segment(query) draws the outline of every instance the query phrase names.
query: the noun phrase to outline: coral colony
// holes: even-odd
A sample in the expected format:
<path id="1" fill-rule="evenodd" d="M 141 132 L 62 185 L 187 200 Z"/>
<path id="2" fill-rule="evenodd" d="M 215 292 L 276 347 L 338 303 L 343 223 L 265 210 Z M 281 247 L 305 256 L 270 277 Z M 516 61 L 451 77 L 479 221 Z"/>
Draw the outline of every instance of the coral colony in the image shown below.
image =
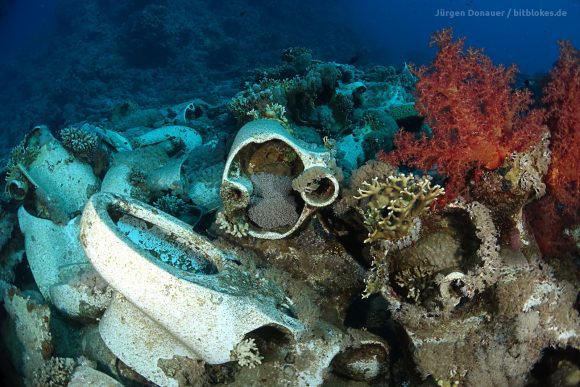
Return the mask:
<path id="1" fill-rule="evenodd" d="M 251 72 L 239 93 L 228 101 L 208 103 L 199 98 L 166 108 L 141 110 L 127 102 L 113 108 L 108 120 L 88 121 L 63 128 L 34 127 L 12 151 L 5 173 L 6 185 L 0 216 L 0 288 L 7 319 L 1 330 L 12 348 L 7 354 L 15 380 L 30 386 L 128 385 L 193 386 L 225 385 L 334 386 L 390 385 L 471 386 L 577 385 L 579 381 L 578 244 L 580 117 L 580 54 L 569 42 L 560 42 L 560 55 L 539 96 L 516 86 L 517 68 L 496 65 L 479 49 L 468 47 L 448 29 L 433 34 L 432 44 L 439 49 L 431 65 L 399 69 L 378 66 L 364 70 L 351 65 L 315 60 L 310 50 L 297 47 L 284 50 L 280 65 Z"/>

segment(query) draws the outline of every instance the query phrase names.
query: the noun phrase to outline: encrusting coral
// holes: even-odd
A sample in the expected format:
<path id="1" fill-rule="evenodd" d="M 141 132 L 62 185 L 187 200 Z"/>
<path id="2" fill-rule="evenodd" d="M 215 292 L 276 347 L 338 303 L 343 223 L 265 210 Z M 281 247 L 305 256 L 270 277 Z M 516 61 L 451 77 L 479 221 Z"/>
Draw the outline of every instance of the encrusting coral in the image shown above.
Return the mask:
<path id="1" fill-rule="evenodd" d="M 310 168 L 292 181 L 292 188 L 299 192 L 304 192 L 311 193 L 317 190 L 320 186 L 320 180 L 327 175 L 332 173 L 328 168 L 320 166 L 317 166 Z"/>
<path id="2" fill-rule="evenodd" d="M 541 141 L 526 152 L 518 153 L 513 153 L 509 158 L 509 162 L 510 170 L 506 173 L 505 178 L 510 181 L 511 185 L 522 191 L 526 194 L 533 194 L 531 198 L 540 199 L 546 192 L 546 185 L 543 180 L 551 161 L 551 153 L 549 149 L 549 133 L 545 133 Z"/>
<path id="3" fill-rule="evenodd" d="M 425 177 L 419 178 L 414 175 L 399 174 L 394 176 L 390 176 L 382 182 L 375 178 L 370 182 L 363 183 L 364 187 L 358 190 L 359 195 L 354 198 L 365 201 L 364 205 L 359 205 L 358 210 L 364 218 L 364 223 L 370 233 L 364 243 L 371 243 L 381 239 L 394 240 L 401 239 L 414 232 L 413 230 L 420 227 L 419 216 L 435 199 L 445 193 L 444 189 L 437 185 L 431 187 L 431 180 Z"/>
<path id="4" fill-rule="evenodd" d="M 292 181 L 290 177 L 286 176 L 280 176 L 264 173 L 259 173 L 251 176 L 251 180 L 254 187 L 254 193 L 252 197 L 252 203 L 248 210 L 248 215 L 249 219 L 263 229 L 269 230 L 292 225 L 296 222 L 299 216 L 296 210 L 296 205 L 290 194 L 292 187 Z"/>

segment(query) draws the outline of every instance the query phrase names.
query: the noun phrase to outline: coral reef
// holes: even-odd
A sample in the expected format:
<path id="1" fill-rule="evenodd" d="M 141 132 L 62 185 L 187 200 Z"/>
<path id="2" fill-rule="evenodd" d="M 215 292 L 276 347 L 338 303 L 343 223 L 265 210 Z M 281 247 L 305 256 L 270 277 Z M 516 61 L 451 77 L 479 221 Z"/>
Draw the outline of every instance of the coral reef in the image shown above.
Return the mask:
<path id="1" fill-rule="evenodd" d="M 516 70 L 514 66 L 507 69 L 501 66 L 494 66 L 490 59 L 479 50 L 471 48 L 464 52 L 464 39 L 454 40 L 450 28 L 434 34 L 432 42 L 439 50 L 432 64 L 415 70 L 418 79 L 416 86 L 417 100 L 415 107 L 420 115 L 425 116 L 432 130 L 432 136 L 423 135 L 418 141 L 411 133 L 400 132 L 395 142 L 396 148 L 394 152 L 379 156 L 384 160 L 395 165 L 404 164 L 419 168 L 425 172 L 435 169 L 439 175 L 445 176 L 447 195 L 440 205 L 446 204 L 460 195 L 467 197 L 469 193 L 467 187 L 468 179 L 478 179 L 483 171 L 497 169 L 511 152 L 523 151 L 539 142 L 544 131 L 541 111 L 530 110 L 531 96 L 529 90 L 514 90 L 512 86 L 515 80 Z"/>
<path id="2" fill-rule="evenodd" d="M 496 66 L 480 50 L 468 49 L 446 29 L 433 37 L 440 50 L 432 64 L 423 68 L 363 67 L 315 59 L 317 51 L 295 46 L 283 51 L 280 64 L 257 69 L 244 76 L 239 91 L 230 82 L 218 91 L 208 89 L 161 106 L 175 88 L 174 65 L 186 70 L 194 57 L 217 69 L 203 74 L 182 70 L 181 84 L 201 89 L 213 71 L 238 71 L 233 57 L 251 46 L 255 26 L 244 19 L 268 23 L 249 5 L 234 0 L 226 5 L 231 16 L 218 27 L 216 20 L 190 27 L 224 3 L 200 4 L 195 17 L 185 23 L 182 1 L 87 2 L 76 6 L 97 20 L 116 14 L 122 50 L 93 62 L 97 71 L 117 71 L 113 63 L 124 61 L 140 71 L 131 82 L 150 81 L 156 97 L 107 95 L 104 110 L 92 109 L 83 123 L 50 123 L 61 129 L 58 141 L 46 126 L 36 126 L 13 151 L 6 171 L 8 200 L 0 199 L 0 286 L 5 312 L 1 314 L 1 340 L 6 352 L 2 368 L 15 377 L 5 385 L 149 385 L 172 386 L 245 385 L 318 386 L 407 386 L 554 385 L 577 381 L 579 337 L 577 248 L 564 234 L 578 239 L 576 157 L 578 52 L 565 43 L 541 100 L 532 108 L 528 89 L 513 89 L 515 69 Z M 280 18 L 292 11 L 271 5 L 271 12 Z M 99 88 L 97 79 L 79 95 Z M 249 42 L 237 42 L 241 28 Z M 219 35 L 220 44 L 212 47 L 213 35 Z M 105 28 L 98 36 L 113 34 Z"/>

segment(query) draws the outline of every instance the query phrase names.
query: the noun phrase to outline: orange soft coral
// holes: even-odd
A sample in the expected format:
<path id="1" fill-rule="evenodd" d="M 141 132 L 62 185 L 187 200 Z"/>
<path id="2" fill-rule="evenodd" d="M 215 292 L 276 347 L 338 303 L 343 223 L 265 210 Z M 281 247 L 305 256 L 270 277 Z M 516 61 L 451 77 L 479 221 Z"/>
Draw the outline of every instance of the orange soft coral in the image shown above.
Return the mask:
<path id="1" fill-rule="evenodd" d="M 414 70 L 419 79 L 416 85 L 416 110 L 425 117 L 432 130 L 432 136 L 416 140 L 411 133 L 400 133 L 395 140 L 396 150 L 389 154 L 381 153 L 378 158 L 392 164 L 405 164 L 426 171 L 435 168 L 438 173 L 447 177 L 446 188 L 448 201 L 459 195 L 467 195 L 467 182 L 473 178 L 477 179 L 483 170 L 495 170 L 500 166 L 507 155 L 515 151 L 521 151 L 538 141 L 542 132 L 542 113 L 538 111 L 528 111 L 532 99 L 528 90 L 512 90 L 517 70 L 514 66 L 507 68 L 496 66 L 479 50 L 469 48 L 465 53 L 463 39 L 454 40 L 450 28 L 434 34 L 432 43 L 437 45 L 439 50 L 432 64 Z"/>

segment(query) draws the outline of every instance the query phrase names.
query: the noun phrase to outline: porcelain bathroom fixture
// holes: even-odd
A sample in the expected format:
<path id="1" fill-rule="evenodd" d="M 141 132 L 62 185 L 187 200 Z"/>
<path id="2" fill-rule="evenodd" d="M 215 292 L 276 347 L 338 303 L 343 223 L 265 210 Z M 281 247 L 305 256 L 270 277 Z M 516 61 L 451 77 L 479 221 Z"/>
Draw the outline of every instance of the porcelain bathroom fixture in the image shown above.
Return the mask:
<path id="1" fill-rule="evenodd" d="M 289 312 L 283 292 L 271 282 L 253 276 L 239 267 L 236 257 L 221 250 L 204 237 L 193 232 L 191 226 L 146 204 L 130 198 L 107 193 L 93 195 L 85 208 L 81 223 L 81 242 L 90 261 L 99 273 L 117 293 L 100 326 L 100 331 L 104 341 L 119 358 L 151 381 L 164 385 L 172 384 L 157 366 L 157 359 L 178 356 L 202 358 L 206 363 L 215 364 L 233 361 L 232 351 L 249 333 L 264 327 L 272 327 L 293 339 L 301 334 L 304 326 Z M 130 335 L 148 337 L 158 349 L 150 351 L 148 360 L 143 360 L 144 353 L 133 350 L 134 343 Z M 128 332 L 120 339 L 118 331 L 122 327 Z M 130 305 L 122 308 L 123 303 Z"/>
<path id="2" fill-rule="evenodd" d="M 17 180 L 7 182 L 7 192 L 13 192 L 16 196 L 23 194 L 16 199 L 23 199 L 30 187 L 34 189 L 36 212 L 58 223 L 65 224 L 70 219 L 79 214 L 90 196 L 99 190 L 100 182 L 93 172 L 91 166 L 76 159 L 52 135 L 47 126 L 36 126 L 26 137 L 23 146 L 27 151 L 27 161 L 16 160 Z"/>
<path id="3" fill-rule="evenodd" d="M 79 319 L 92 320 L 98 318 L 104 311 L 111 299 L 111 292 L 97 274 L 90 264 L 79 241 L 80 227 L 80 217 L 78 216 L 71 220 L 65 225 L 58 225 L 49 220 L 32 216 L 22 205 L 18 212 L 18 221 L 24 238 L 27 260 L 39 290 L 44 298 L 67 316 Z"/>
<path id="4" fill-rule="evenodd" d="M 339 184 L 335 174 L 335 161 L 329 151 L 312 148 L 307 144 L 294 139 L 283 126 L 276 120 L 261 119 L 250 122 L 242 127 L 235 138 L 225 165 L 220 193 L 224 204 L 224 215 L 222 219 L 233 224 L 237 224 L 239 229 L 247 229 L 247 234 L 254 237 L 268 239 L 280 239 L 288 236 L 297 230 L 318 208 L 330 205 L 337 198 L 339 191 Z M 260 225 L 251 216 L 251 208 L 262 199 L 260 191 L 271 191 L 265 194 L 270 194 L 278 187 L 256 187 L 257 181 L 269 181 L 276 182 L 290 181 L 289 192 L 273 193 L 274 197 L 279 194 L 283 204 L 292 203 L 297 214 L 292 222 L 281 227 L 267 228 Z M 281 216 L 273 204 L 269 213 L 267 207 L 260 209 L 260 217 Z M 276 225 L 284 222 L 269 222 Z M 275 185 L 279 183 L 269 183 Z"/>

